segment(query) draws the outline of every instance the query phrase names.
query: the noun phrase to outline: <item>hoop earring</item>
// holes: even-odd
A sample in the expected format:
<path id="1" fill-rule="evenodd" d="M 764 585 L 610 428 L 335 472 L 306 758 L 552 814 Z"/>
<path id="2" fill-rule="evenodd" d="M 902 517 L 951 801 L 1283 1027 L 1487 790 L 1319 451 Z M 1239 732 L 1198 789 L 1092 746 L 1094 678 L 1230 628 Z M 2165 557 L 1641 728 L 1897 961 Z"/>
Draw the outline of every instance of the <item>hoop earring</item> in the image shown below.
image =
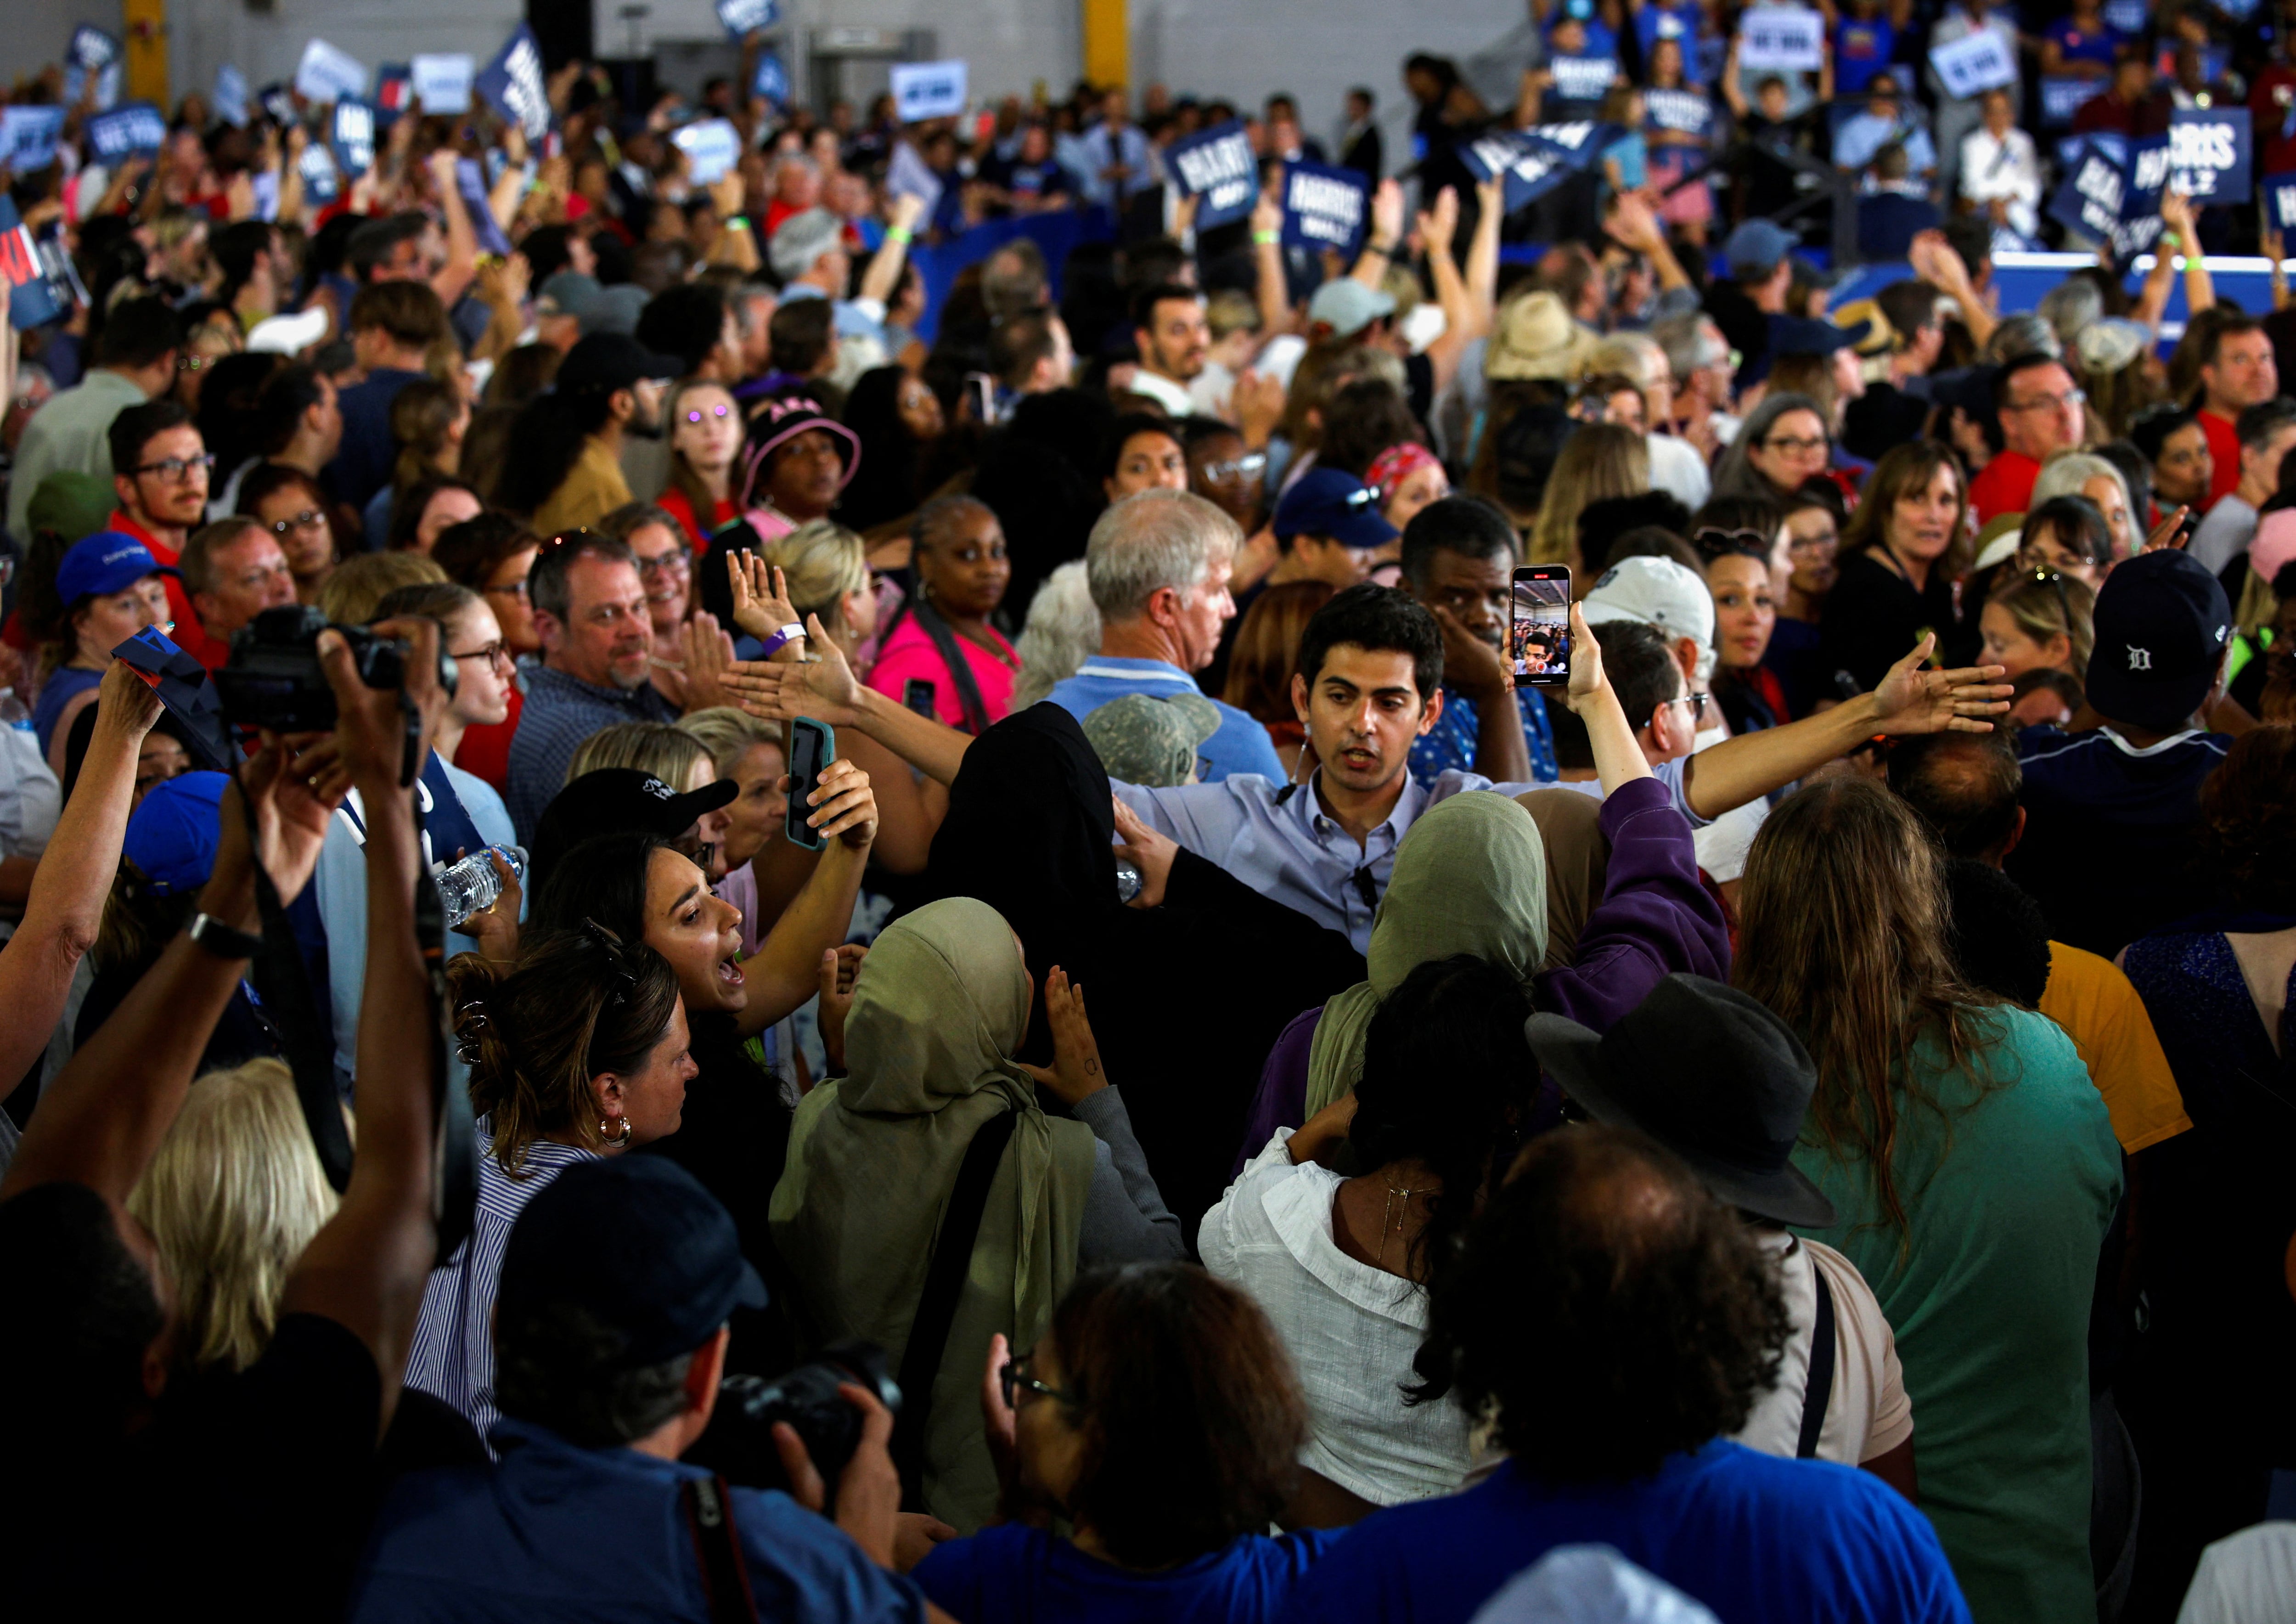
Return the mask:
<path id="1" fill-rule="evenodd" d="M 627 1117 L 610 1119 L 602 1119 L 600 1124 L 601 1143 L 605 1149 L 619 1150 L 627 1147 L 632 1139 L 633 1131 Z M 619 1136 L 609 1130 L 613 1126 L 619 1126 Z"/>

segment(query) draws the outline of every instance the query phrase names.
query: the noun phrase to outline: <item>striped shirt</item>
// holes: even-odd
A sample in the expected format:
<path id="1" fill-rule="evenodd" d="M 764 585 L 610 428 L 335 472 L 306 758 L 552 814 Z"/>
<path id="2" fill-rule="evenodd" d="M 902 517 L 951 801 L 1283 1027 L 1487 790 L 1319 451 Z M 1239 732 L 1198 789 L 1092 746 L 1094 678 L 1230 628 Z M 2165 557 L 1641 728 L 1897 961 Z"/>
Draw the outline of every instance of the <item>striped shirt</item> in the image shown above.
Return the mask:
<path id="1" fill-rule="evenodd" d="M 409 1355 L 405 1383 L 444 1400 L 469 1420 L 484 1440 L 499 1415 L 495 1401 L 492 1321 L 499 1276 L 510 1232 L 524 1205 L 564 1169 L 596 1158 L 594 1152 L 545 1139 L 530 1144 L 519 1177 L 505 1174 L 490 1151 L 486 1124 L 480 1123 L 479 1177 L 472 1232 L 446 1263 L 430 1272 Z"/>
<path id="2" fill-rule="evenodd" d="M 676 722 L 678 709 L 649 683 L 629 690 L 590 684 L 553 668 L 540 667 L 528 672 L 528 689 L 508 756 L 509 788 L 504 799 L 520 839 L 530 844 L 543 812 L 565 783 L 567 769 L 581 742 L 605 727 L 633 721 Z"/>

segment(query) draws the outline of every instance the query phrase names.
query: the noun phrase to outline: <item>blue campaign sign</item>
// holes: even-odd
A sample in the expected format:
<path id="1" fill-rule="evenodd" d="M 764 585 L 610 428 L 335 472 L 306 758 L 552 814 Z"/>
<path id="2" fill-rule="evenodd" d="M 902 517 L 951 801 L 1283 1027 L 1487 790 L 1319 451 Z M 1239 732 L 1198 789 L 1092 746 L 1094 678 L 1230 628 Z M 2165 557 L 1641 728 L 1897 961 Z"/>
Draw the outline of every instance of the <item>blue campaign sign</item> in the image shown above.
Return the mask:
<path id="1" fill-rule="evenodd" d="M 786 108 L 790 101 L 790 86 L 787 70 L 779 54 L 772 50 L 758 53 L 750 93 L 777 108 Z"/>
<path id="2" fill-rule="evenodd" d="M 249 87 L 243 72 L 233 64 L 224 64 L 217 69 L 211 99 L 213 112 L 225 123 L 243 127 L 249 121 Z"/>
<path id="3" fill-rule="evenodd" d="M 258 103 L 266 115 L 283 129 L 297 121 L 297 112 L 289 88 L 283 83 L 274 83 L 258 93 Z"/>
<path id="4" fill-rule="evenodd" d="M 895 100 L 898 118 L 906 124 L 962 113 L 967 98 L 968 66 L 964 60 L 947 60 L 931 62 L 895 64 L 890 70 L 890 86 Z"/>
<path id="5" fill-rule="evenodd" d="M 1599 103 L 1619 74 L 1619 63 L 1613 56 L 1556 55 L 1550 60 L 1546 68 L 1554 81 L 1551 96 L 1557 100 L 1577 103 Z"/>
<path id="6" fill-rule="evenodd" d="M 2296 231 L 2296 173 L 2267 176 L 2260 184 L 2267 222 L 2271 229 L 2284 235 Z"/>
<path id="7" fill-rule="evenodd" d="M 709 186 L 721 178 L 738 163 L 741 151 L 741 137 L 734 124 L 725 119 L 714 119 L 692 123 L 675 131 L 670 139 L 688 158 L 688 179 L 693 185 Z"/>
<path id="8" fill-rule="evenodd" d="M 1369 186 L 1364 176 L 1357 171 L 1299 161 L 1286 166 L 1283 178 L 1283 241 L 1288 245 L 1312 249 L 1334 248 L 1346 258 L 1353 258 L 1368 227 Z"/>
<path id="9" fill-rule="evenodd" d="M 1517 133 L 1531 143 L 1555 152 L 1575 168 L 1587 168 L 1595 163 L 1604 151 L 1622 138 L 1625 133 L 1620 125 L 1588 120 L 1538 125 Z"/>
<path id="10" fill-rule="evenodd" d="M 474 83 L 477 92 L 506 119 L 521 125 L 529 142 L 537 142 L 549 133 L 552 119 L 538 44 L 530 25 L 521 22 Z"/>
<path id="11" fill-rule="evenodd" d="M 2247 202 L 2251 193 L 2251 133 L 2249 110 L 2243 106 L 2175 111 L 2169 135 L 2169 185 L 2198 203 Z"/>
<path id="12" fill-rule="evenodd" d="M 355 179 L 367 172 L 373 165 L 377 120 L 373 106 L 356 97 L 337 102 L 330 124 L 329 139 L 337 163 L 346 176 Z"/>
<path id="13" fill-rule="evenodd" d="M 478 159 L 458 158 L 456 164 L 457 189 L 463 199 L 481 251 L 507 258 L 513 249 L 493 214 L 485 174 Z"/>
<path id="14" fill-rule="evenodd" d="M 1516 133 L 1495 133 L 1461 145 L 1457 152 L 1463 162 L 1479 180 L 1503 179 L 1503 209 L 1511 214 L 1560 185 L 1573 171 L 1574 167 L 1557 149 L 1528 142 Z"/>
<path id="15" fill-rule="evenodd" d="M 2046 212 L 2069 228 L 2102 242 L 2110 239 L 2120 223 L 2127 181 L 2121 159 L 2093 143 L 2082 143 L 2077 157 L 2066 165 L 2064 179 L 2048 202 Z"/>
<path id="16" fill-rule="evenodd" d="M 414 95 L 412 67 L 405 63 L 385 63 L 378 66 L 372 101 L 380 127 L 388 128 L 411 107 Z"/>
<path id="17" fill-rule="evenodd" d="M 147 101 L 128 103 L 89 120 L 85 127 L 89 145 L 97 159 L 107 165 L 115 165 L 133 154 L 158 152 L 166 143 L 167 127 L 160 111 Z"/>
<path id="18" fill-rule="evenodd" d="M 121 81 L 121 45 L 116 38 L 101 29 L 84 24 L 76 29 L 66 49 L 64 70 L 64 105 L 76 108 L 87 94 L 93 79 L 94 107 L 99 111 L 111 111 L 118 102 Z"/>
<path id="19" fill-rule="evenodd" d="M 29 175 L 53 162 L 66 111 L 62 106 L 12 105 L 0 110 L 0 162 L 19 176 Z"/>
<path id="20" fill-rule="evenodd" d="M 2152 249 L 2165 227 L 2159 216 L 2161 194 L 2169 179 L 2169 139 L 2166 136 L 2151 136 L 2129 142 L 2126 147 L 2124 201 L 2121 223 L 2112 234 L 2112 249 L 2117 259 L 2124 261 Z"/>
<path id="21" fill-rule="evenodd" d="M 414 54 L 408 69 L 414 95 L 420 100 L 425 114 L 459 115 L 470 111 L 475 65 L 472 58 L 465 53 Z"/>
<path id="22" fill-rule="evenodd" d="M 1175 143 L 1165 155 L 1165 168 L 1185 194 L 1199 198 L 1195 224 L 1200 232 L 1249 217 L 1259 192 L 1258 163 L 1246 127 L 1239 120 L 1231 120 Z"/>
<path id="23" fill-rule="evenodd" d="M 1988 90 L 2014 84 L 2018 69 L 2009 43 L 1991 29 L 1982 29 L 1958 39 L 1931 48 L 1929 62 L 1949 95 L 1965 101 Z"/>
<path id="24" fill-rule="evenodd" d="M 62 300 L 59 299 L 36 243 L 9 196 L 0 192 L 0 284 L 8 288 L 10 324 L 20 332 L 62 318 L 67 313 Z"/>
<path id="25" fill-rule="evenodd" d="M 323 204 L 332 201 L 341 189 L 342 177 L 328 145 L 323 143 L 313 143 L 306 147 L 297 167 L 303 179 L 307 198 Z"/>
<path id="26" fill-rule="evenodd" d="M 2041 104 L 2041 125 L 2044 129 L 2062 129 L 2070 127 L 2079 107 L 2088 100 L 2102 93 L 2099 81 L 2069 78 L 2043 78 L 2040 81 Z"/>
<path id="27" fill-rule="evenodd" d="M 780 21 L 779 0 L 716 0 L 716 14 L 731 39 L 738 44 L 752 32 L 775 28 Z"/>
<path id="28" fill-rule="evenodd" d="M 1703 92 L 1693 89 L 1652 89 L 1643 92 L 1646 115 L 1646 127 L 1703 138 L 1710 135 L 1713 122 L 1712 101 Z"/>
<path id="29" fill-rule="evenodd" d="M 362 95 L 370 78 L 365 65 L 325 40 L 315 37 L 307 43 L 293 81 L 294 89 L 309 103 L 322 104 Z"/>

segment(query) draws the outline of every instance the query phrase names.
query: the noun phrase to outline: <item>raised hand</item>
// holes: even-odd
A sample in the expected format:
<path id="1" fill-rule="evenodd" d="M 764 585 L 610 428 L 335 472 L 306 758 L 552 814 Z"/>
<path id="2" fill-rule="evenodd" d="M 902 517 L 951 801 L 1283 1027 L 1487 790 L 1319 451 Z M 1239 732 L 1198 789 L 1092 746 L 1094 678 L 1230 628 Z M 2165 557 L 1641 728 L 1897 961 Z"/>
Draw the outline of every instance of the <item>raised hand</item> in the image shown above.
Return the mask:
<path id="1" fill-rule="evenodd" d="M 2180 505 L 2164 518 L 2148 535 L 2138 551 L 2147 553 L 2166 548 L 2182 550 L 2189 546 L 2191 535 L 2182 533 L 2182 528 L 2191 510 L 2188 506 Z"/>
<path id="2" fill-rule="evenodd" d="M 819 654 L 816 660 L 793 662 L 735 661 L 721 680 L 747 713 L 768 720 L 788 721 L 804 714 L 840 727 L 858 723 L 863 691 L 841 650 L 829 638 L 817 616 L 808 616 L 808 644 Z"/>
<path id="3" fill-rule="evenodd" d="M 258 748 L 239 768 L 221 811 L 216 874 L 235 879 L 246 873 L 250 859 L 260 863 L 284 906 L 299 896 L 314 873 L 333 811 L 352 784 L 334 736 L 320 734 L 283 736 L 264 733 Z M 254 813 L 255 834 L 251 850 L 243 806 Z"/>
<path id="4" fill-rule="evenodd" d="M 1371 200 L 1372 229 L 1370 242 L 1392 252 L 1399 243 L 1404 224 L 1404 198 L 1400 185 L 1390 176 L 1380 182 Z"/>
<path id="5" fill-rule="evenodd" d="M 1573 713 L 1580 713 L 1607 690 L 1608 685 L 1603 668 L 1601 645 L 1586 623 L 1580 605 L 1573 603 L 1569 612 L 1572 647 L 1569 657 L 1570 673 L 1565 692 L 1565 701 Z"/>
<path id="6" fill-rule="evenodd" d="M 1090 1027 L 1080 988 L 1072 987 L 1063 969 L 1054 965 L 1045 978 L 1045 1005 L 1054 1050 L 1054 1066 L 1045 1068 L 1014 1062 L 1037 1083 L 1071 1108 L 1108 1084 Z"/>
<path id="7" fill-rule="evenodd" d="M 1894 666 L 1873 692 L 1876 731 L 1895 737 L 1942 731 L 1991 732 L 1993 724 L 1987 718 L 2006 713 L 2013 687 L 1999 681 L 2006 668 L 1998 665 L 1944 670 L 1924 670 L 1923 664 L 1932 655 L 1937 639 L 1933 632 Z"/>
<path id="8" fill-rule="evenodd" d="M 797 612 L 789 600 L 783 571 L 768 564 L 761 555 L 748 550 L 728 550 L 726 560 L 735 626 L 761 643 L 770 640 L 785 627 L 800 623 Z M 774 652 L 776 658 L 795 659 L 803 653 L 803 633 Z M 796 653 L 784 652 L 794 646 Z"/>
<path id="9" fill-rule="evenodd" d="M 1459 200 L 1454 188 L 1445 187 L 1438 195 L 1432 209 L 1421 210 L 1416 217 L 1416 230 L 1424 251 L 1431 257 L 1448 254 L 1456 233 L 1459 212 Z"/>
<path id="10" fill-rule="evenodd" d="M 819 970 L 818 1001 L 818 1029 L 831 1069 L 841 1072 L 845 1068 L 844 1031 L 862 964 L 869 950 L 863 945 L 849 943 L 824 952 Z"/>
<path id="11" fill-rule="evenodd" d="M 879 816 L 869 775 L 849 760 L 840 759 L 829 763 L 804 803 L 816 808 L 805 821 L 825 838 L 840 838 L 849 847 L 865 850 L 873 840 Z M 792 786 L 787 775 L 781 781 L 784 791 Z"/>

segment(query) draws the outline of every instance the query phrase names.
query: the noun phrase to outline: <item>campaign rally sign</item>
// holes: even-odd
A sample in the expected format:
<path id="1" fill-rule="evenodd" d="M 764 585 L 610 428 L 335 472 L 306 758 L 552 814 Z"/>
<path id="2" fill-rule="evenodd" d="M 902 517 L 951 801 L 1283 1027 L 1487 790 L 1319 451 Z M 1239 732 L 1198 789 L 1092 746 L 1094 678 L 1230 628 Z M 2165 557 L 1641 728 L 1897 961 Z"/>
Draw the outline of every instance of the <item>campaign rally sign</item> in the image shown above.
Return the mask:
<path id="1" fill-rule="evenodd" d="M 386 129 L 412 107 L 414 96 L 411 65 L 403 63 L 384 63 L 378 67 L 372 102 L 380 125 Z"/>
<path id="2" fill-rule="evenodd" d="M 790 101 L 790 85 L 786 68 L 778 53 L 770 50 L 758 53 L 750 89 L 752 94 L 778 108 L 786 108 Z"/>
<path id="3" fill-rule="evenodd" d="M 2131 36 L 2141 35 L 2148 26 L 2150 9 L 2146 0 L 2105 0 L 2102 14 L 2108 26 L 2120 34 Z"/>
<path id="4" fill-rule="evenodd" d="M 243 72 L 233 64 L 224 64 L 217 69 L 211 97 L 212 110 L 225 123 L 242 127 L 249 122 L 249 87 Z"/>
<path id="5" fill-rule="evenodd" d="M 135 154 L 157 152 L 166 144 L 167 125 L 159 109 L 148 102 L 130 103 L 87 121 L 86 131 L 91 151 L 98 161 L 111 167 Z"/>
<path id="6" fill-rule="evenodd" d="M 1650 89 L 1643 92 L 1647 128 L 1677 133 L 1702 138 L 1710 135 L 1714 119 L 1711 99 L 1702 92 L 1692 89 Z"/>
<path id="7" fill-rule="evenodd" d="M 2069 228 L 2102 242 L 2110 238 L 2121 220 L 2127 178 L 2122 157 L 2111 152 L 2103 144 L 2093 140 L 2079 143 L 2079 154 L 2066 165 L 2065 177 L 2048 202 L 2046 212 Z"/>
<path id="8" fill-rule="evenodd" d="M 1199 199 L 1194 226 L 1201 231 L 1249 217 L 1259 190 L 1258 165 L 1248 131 L 1240 119 L 1233 119 L 1175 143 L 1165 155 L 1165 172 L 1177 183 L 1183 194 Z"/>
<path id="9" fill-rule="evenodd" d="M 323 204 L 332 201 L 342 188 L 342 176 L 328 144 L 315 142 L 306 147 L 297 167 L 303 180 L 307 198 Z"/>
<path id="10" fill-rule="evenodd" d="M 2099 81 L 2068 78 L 2043 78 L 2040 81 L 2041 125 L 2046 129 L 2062 129 L 2070 127 L 2078 110 L 2087 101 L 2102 93 Z"/>
<path id="11" fill-rule="evenodd" d="M 109 111 L 117 104 L 121 86 L 122 62 L 120 43 L 105 30 L 84 24 L 76 29 L 66 49 L 64 65 L 64 106 L 78 107 L 94 84 L 93 103 L 98 111 Z"/>
<path id="12" fill-rule="evenodd" d="M 752 32 L 775 28 L 781 19 L 778 0 L 716 0 L 716 13 L 731 40 L 739 43 Z"/>
<path id="13" fill-rule="evenodd" d="M 890 70 L 890 86 L 900 121 L 910 123 L 956 114 L 964 110 L 967 94 L 967 63 L 961 60 L 931 62 L 895 64 Z"/>
<path id="14" fill-rule="evenodd" d="M 0 109 L 0 162 L 19 176 L 28 175 L 53 162 L 67 110 L 61 106 L 12 105 Z"/>
<path id="15" fill-rule="evenodd" d="M 538 142 L 550 132 L 552 118 L 538 44 L 530 25 L 521 22 L 474 83 L 477 92 L 507 120 L 520 124 L 529 142 Z"/>
<path id="16" fill-rule="evenodd" d="M 67 313 L 62 300 L 59 299 L 35 241 L 8 195 L 0 192 L 0 283 L 8 288 L 10 324 L 21 331 L 62 318 Z"/>
<path id="17" fill-rule="evenodd" d="M 1930 62 L 1948 94 L 1956 100 L 1970 100 L 1989 90 L 2015 84 L 2018 70 L 2010 46 L 2001 35 L 1989 29 L 1981 29 L 1961 38 L 1931 49 Z"/>
<path id="18" fill-rule="evenodd" d="M 1358 171 L 1299 161 L 1286 166 L 1283 176 L 1283 239 L 1286 245 L 1317 250 L 1331 247 L 1350 260 L 1354 257 L 1368 227 L 1369 185 Z"/>
<path id="19" fill-rule="evenodd" d="M 1571 102 L 1599 103 L 1619 74 L 1619 63 L 1613 56 L 1557 55 L 1550 59 L 1546 68 L 1554 81 L 1551 94 L 1554 99 Z"/>
<path id="20" fill-rule="evenodd" d="M 307 44 L 293 81 L 294 90 L 311 103 L 325 103 L 363 95 L 370 79 L 365 65 L 323 39 L 315 37 Z"/>
<path id="21" fill-rule="evenodd" d="M 355 179 L 371 169 L 374 162 L 377 120 L 374 108 L 362 99 L 348 98 L 335 103 L 328 136 L 336 161 L 346 176 Z"/>
<path id="22" fill-rule="evenodd" d="M 1592 165 L 1604 151 L 1621 138 L 1624 133 L 1620 125 L 1588 120 L 1578 120 L 1536 126 L 1518 133 L 1527 139 L 1561 153 L 1576 168 L 1585 168 Z"/>
<path id="23" fill-rule="evenodd" d="M 456 164 L 457 190 L 464 201 L 465 209 L 481 251 L 506 258 L 513 249 L 493 213 L 485 173 L 478 159 L 458 158 Z"/>
<path id="24" fill-rule="evenodd" d="M 1526 141 L 1517 135 L 1505 132 L 1489 134 L 1457 149 L 1462 161 L 1479 180 L 1502 179 L 1504 186 L 1503 209 L 1510 214 L 1553 190 L 1570 176 L 1576 166 L 1559 150 Z"/>
<path id="25" fill-rule="evenodd" d="M 1765 6 L 1751 8 L 1742 14 L 1739 32 L 1739 65 L 1751 70 L 1817 71 L 1823 65 L 1824 16 L 1815 11 L 1784 7 Z"/>
<path id="26" fill-rule="evenodd" d="M 426 114 L 458 115 L 470 111 L 475 68 L 474 59 L 467 53 L 415 54 L 408 64 L 413 92 Z"/>
<path id="27" fill-rule="evenodd" d="M 708 187 L 722 177 L 738 163 L 742 145 L 739 133 L 731 122 L 722 118 L 698 121 L 680 127 L 671 136 L 672 143 L 687 155 L 689 180 L 693 185 Z"/>
<path id="28" fill-rule="evenodd" d="M 2174 111 L 2169 134 L 2169 185 L 2198 203 L 2244 203 L 2251 194 L 2251 116 L 2247 107 L 2236 106 Z"/>
<path id="29" fill-rule="evenodd" d="M 920 218 L 931 220 L 937 210 L 945 188 L 938 176 L 925 164 L 914 144 L 904 139 L 896 145 L 888 164 L 886 188 L 890 197 L 914 197 L 920 201 Z"/>
<path id="30" fill-rule="evenodd" d="M 258 93 L 258 102 L 263 111 L 274 123 L 283 128 L 297 121 L 298 114 L 289 87 L 283 83 L 274 83 Z"/>
<path id="31" fill-rule="evenodd" d="M 2265 176 L 2260 185 L 2269 229 L 2285 235 L 2296 232 L 2296 172 Z"/>
<path id="32" fill-rule="evenodd" d="M 2158 216 L 2161 193 L 2170 176 L 2169 139 L 2163 135 L 2130 141 L 2127 145 L 2122 222 L 2112 238 L 2116 257 L 2124 260 L 2150 250 L 2166 227 Z"/>

